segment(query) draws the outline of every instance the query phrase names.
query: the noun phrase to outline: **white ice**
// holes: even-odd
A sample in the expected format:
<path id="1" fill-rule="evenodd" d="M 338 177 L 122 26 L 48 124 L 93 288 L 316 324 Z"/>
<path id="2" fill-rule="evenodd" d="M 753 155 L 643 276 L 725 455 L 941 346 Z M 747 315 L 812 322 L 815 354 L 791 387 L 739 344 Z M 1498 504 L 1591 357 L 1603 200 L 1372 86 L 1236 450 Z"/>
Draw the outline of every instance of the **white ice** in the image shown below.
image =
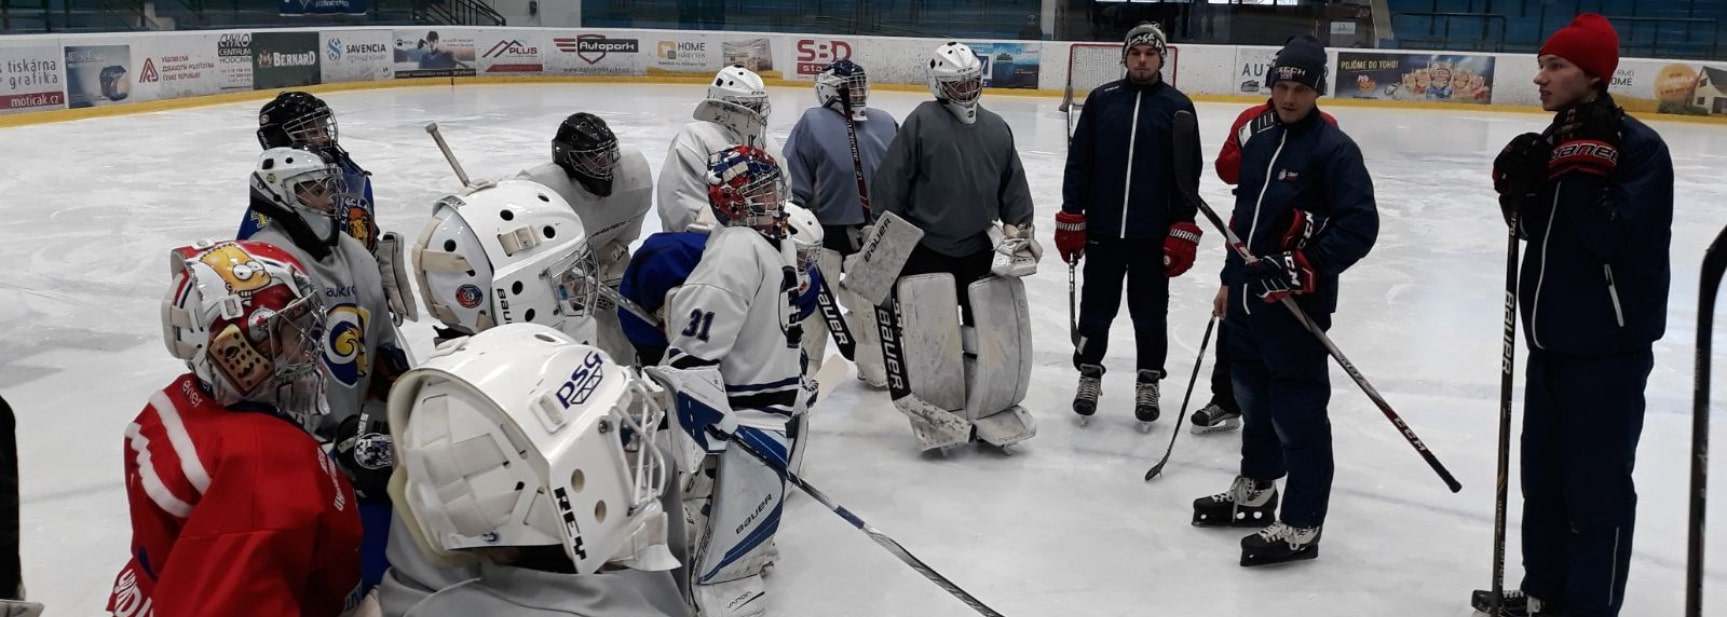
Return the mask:
<path id="1" fill-rule="evenodd" d="M 1199 345 L 1223 252 L 1211 228 L 1194 271 L 1173 282 L 1164 417 L 1149 436 L 1135 431 L 1130 411 L 1133 338 L 1126 314 L 1116 321 L 1101 413 L 1088 429 L 1073 424 L 1064 267 L 1051 257 L 1027 284 L 1032 301 L 1036 367 L 1028 406 L 1040 422 L 1040 435 L 1008 454 L 969 448 L 940 459 L 919 456 L 905 422 L 885 396 L 848 379 L 815 416 L 808 479 L 1005 615 L 1459 616 L 1490 575 L 1505 234 L 1487 178 L 1491 159 L 1505 141 L 1546 122 L 1538 115 L 1330 108 L 1364 150 L 1376 185 L 1383 230 L 1372 253 L 1343 276 L 1343 295 L 1332 336 L 1466 487 L 1452 495 L 1341 370 L 1332 376 L 1337 473 L 1321 558 L 1313 562 L 1250 571 L 1237 566 L 1240 532 L 1191 528 L 1190 500 L 1226 488 L 1237 467 L 1238 433 L 1193 437 L 1175 420 Z M 195 239 L 233 234 L 245 202 L 246 178 L 259 150 L 253 132 L 258 101 L 0 130 L 0 190 L 7 214 L 0 221 L 0 390 L 19 412 L 25 565 L 31 594 L 55 615 L 98 615 L 127 552 L 129 533 L 122 479 L 122 431 L 150 394 L 183 370 L 162 348 L 157 304 L 167 284 L 167 250 Z M 421 126 L 436 120 L 474 177 L 498 177 L 547 160 L 549 135 L 563 116 L 582 109 L 602 114 L 624 142 L 643 149 L 657 172 L 667 145 L 702 93 L 697 85 L 514 85 L 412 88 L 330 94 L 345 146 L 373 173 L 381 225 L 415 238 L 435 199 L 458 185 Z M 1667 336 L 1657 344 L 1637 478 L 1642 497 L 1625 615 L 1677 615 L 1682 607 L 1697 265 L 1709 241 L 1726 221 L 1727 127 L 1653 122 L 1671 146 L 1677 175 L 1671 300 Z M 771 616 L 973 615 L 808 497 L 790 503 L 778 542 L 784 556 L 770 578 Z M 983 103 L 1012 123 L 1038 207 L 1039 236 L 1054 255 L 1049 223 L 1060 203 L 1065 123 L 1055 100 L 989 94 Z M 1200 104 L 1207 165 L 1241 104 Z M 806 89 L 776 89 L 772 129 L 782 138 L 814 96 Z M 877 91 L 870 102 L 901 119 L 927 95 Z M 1183 431 L 1164 477 L 1147 484 L 1140 479 L 1178 427 Z M 1727 565 L 1727 508 L 1717 504 L 1712 517 L 1714 563 Z M 1518 487 L 1513 473 L 1508 583 L 1518 581 Z M 1711 613 L 1727 613 L 1727 566 L 1717 565 L 1709 579 Z M 1227 189 L 1208 173 L 1203 191 L 1225 213 L 1232 202 Z M 422 350 L 431 336 L 424 320 L 408 330 Z M 1210 396 L 1202 377 L 1192 408 Z"/>

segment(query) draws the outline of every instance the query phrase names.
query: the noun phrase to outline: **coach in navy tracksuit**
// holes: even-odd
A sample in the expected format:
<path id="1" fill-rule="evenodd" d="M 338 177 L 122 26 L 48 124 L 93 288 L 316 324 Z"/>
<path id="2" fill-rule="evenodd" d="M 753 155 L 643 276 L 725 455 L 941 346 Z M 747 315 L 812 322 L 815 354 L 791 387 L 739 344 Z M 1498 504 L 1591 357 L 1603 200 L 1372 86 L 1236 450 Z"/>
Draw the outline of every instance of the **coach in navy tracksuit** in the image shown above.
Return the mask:
<path id="1" fill-rule="evenodd" d="M 1557 33 L 1540 49 L 1537 77 L 1543 108 L 1558 113 L 1544 135 L 1526 134 L 1513 140 L 1495 162 L 1494 179 L 1506 216 L 1517 214 L 1519 235 L 1528 242 L 1517 292 L 1529 348 L 1522 443 L 1524 593 L 1529 594 L 1531 614 L 1600 617 L 1618 615 L 1630 564 L 1636 500 L 1632 472 L 1645 409 L 1644 391 L 1653 365 L 1652 344 L 1664 334 L 1669 288 L 1674 176 L 1668 149 L 1656 132 L 1623 112 L 1606 92 L 1617 65 L 1618 38 L 1610 23 L 1599 15 L 1585 14 Z"/>
<path id="2" fill-rule="evenodd" d="M 1142 423 L 1158 419 L 1158 382 L 1164 374 L 1169 280 L 1192 267 L 1201 233 L 1193 221 L 1197 209 L 1176 193 L 1172 125 L 1174 113 L 1195 111 L 1190 99 L 1158 76 L 1166 46 L 1162 32 L 1153 24 L 1142 24 L 1129 32 L 1122 51 L 1128 78 L 1101 86 L 1088 94 L 1070 146 L 1065 173 L 1062 208 L 1056 218 L 1056 247 L 1069 264 L 1086 256 L 1074 365 L 1082 373 L 1072 409 L 1083 416 L 1095 414 L 1110 326 L 1120 307 L 1122 282 L 1125 275 L 1136 342 L 1137 384 L 1135 415 Z M 1200 157 L 1197 142 L 1180 156 Z"/>
<path id="3" fill-rule="evenodd" d="M 1314 557 L 1326 513 L 1334 467 L 1327 407 L 1331 393 L 1327 350 L 1279 301 L 1289 296 L 1322 328 L 1328 328 L 1337 305 L 1340 274 L 1368 253 L 1376 238 L 1379 224 L 1372 183 L 1357 144 L 1319 113 L 1316 100 L 1324 90 L 1325 51 L 1311 35 L 1294 38 L 1278 54 L 1270 74 L 1277 120 L 1243 144 L 1240 183 L 1230 228 L 1259 259 L 1251 266 L 1232 250 L 1220 278 L 1228 289 L 1224 332 L 1232 361 L 1234 388 L 1244 415 L 1241 476 L 1226 498 L 1251 499 L 1256 505 L 1275 505 L 1275 480 L 1287 474 L 1286 493 L 1279 519 L 1260 532 L 1243 539 L 1243 566 Z"/>

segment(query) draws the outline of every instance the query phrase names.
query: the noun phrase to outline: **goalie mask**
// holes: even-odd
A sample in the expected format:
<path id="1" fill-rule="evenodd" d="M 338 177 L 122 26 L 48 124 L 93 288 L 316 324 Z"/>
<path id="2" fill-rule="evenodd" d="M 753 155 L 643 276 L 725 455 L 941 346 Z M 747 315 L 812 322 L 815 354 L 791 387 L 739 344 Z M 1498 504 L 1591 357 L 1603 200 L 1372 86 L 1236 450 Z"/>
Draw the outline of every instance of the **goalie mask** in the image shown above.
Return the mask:
<path id="1" fill-rule="evenodd" d="M 297 91 L 279 93 L 276 98 L 264 104 L 259 113 L 258 141 L 263 149 L 282 148 L 292 148 L 322 152 L 339 151 L 337 144 L 338 131 L 336 122 L 330 108 L 323 100 L 309 93 Z"/>
<path id="2" fill-rule="evenodd" d="M 801 206 L 787 203 L 785 207 L 786 215 L 785 227 L 786 231 L 785 237 L 791 240 L 795 248 L 795 265 L 801 276 L 815 269 L 819 252 L 823 248 L 824 230 L 813 212 Z"/>
<path id="3" fill-rule="evenodd" d="M 597 270 L 581 220 L 556 191 L 527 180 L 504 180 L 471 192 L 445 197 L 434 206 L 433 214 L 413 250 L 413 266 L 427 311 L 450 329 L 462 334 L 476 334 L 499 324 L 525 322 L 548 325 L 583 340 L 593 340 L 596 290 L 592 283 Z"/>
<path id="4" fill-rule="evenodd" d="M 977 106 L 982 90 L 981 61 L 968 46 L 957 42 L 949 42 L 938 48 L 929 59 L 926 70 L 929 88 L 937 100 L 964 124 L 975 124 Z"/>
<path id="5" fill-rule="evenodd" d="M 321 356 L 321 339 L 324 309 L 314 284 L 298 261 L 283 249 L 261 242 L 204 243 L 171 251 L 170 260 L 173 283 L 161 306 L 164 340 L 172 356 L 183 360 L 219 404 L 226 406 L 244 401 L 267 404 L 310 429 L 327 412 Z"/>
<path id="6" fill-rule="evenodd" d="M 740 65 L 733 65 L 721 69 L 710 84 L 706 98 L 737 104 L 757 114 L 764 121 L 771 113 L 771 105 L 762 77 Z"/>
<path id="7" fill-rule="evenodd" d="M 746 226 L 756 229 L 769 239 L 778 240 L 782 233 L 781 227 L 788 190 L 783 173 L 774 158 L 764 150 L 751 146 L 735 146 L 712 154 L 707 179 L 710 206 L 719 224 L 725 226 Z"/>
<path id="8" fill-rule="evenodd" d="M 666 546 L 666 515 L 659 501 L 670 470 L 654 442 L 664 415 L 658 386 L 613 361 L 600 350 L 577 343 L 561 332 L 536 324 L 516 324 L 497 327 L 459 342 L 454 348 L 405 374 L 390 392 L 389 423 L 400 460 L 391 483 L 392 500 L 406 516 L 417 540 L 435 557 L 460 559 L 463 548 L 561 546 L 579 574 L 599 573 L 608 563 L 649 571 L 669 570 L 679 565 Z"/>
<path id="9" fill-rule="evenodd" d="M 335 246 L 347 215 L 339 206 L 346 191 L 343 174 L 337 167 L 329 163 L 320 155 L 309 151 L 286 148 L 271 148 L 261 155 L 251 178 L 252 190 L 266 201 L 264 214 L 283 219 L 283 224 L 292 227 L 302 223 L 316 241 L 326 246 Z"/>
<path id="10" fill-rule="evenodd" d="M 609 197 L 612 192 L 613 174 L 620 156 L 617 139 L 604 120 L 590 113 L 576 113 L 565 119 L 559 127 L 552 141 L 553 161 L 589 192 L 600 197 Z"/>
<path id="11" fill-rule="evenodd" d="M 819 104 L 840 113 L 845 112 L 841 93 L 849 95 L 849 102 L 853 121 L 867 121 L 866 109 L 869 87 L 867 75 L 864 69 L 850 60 L 841 59 L 824 68 L 816 78 L 816 91 Z"/>

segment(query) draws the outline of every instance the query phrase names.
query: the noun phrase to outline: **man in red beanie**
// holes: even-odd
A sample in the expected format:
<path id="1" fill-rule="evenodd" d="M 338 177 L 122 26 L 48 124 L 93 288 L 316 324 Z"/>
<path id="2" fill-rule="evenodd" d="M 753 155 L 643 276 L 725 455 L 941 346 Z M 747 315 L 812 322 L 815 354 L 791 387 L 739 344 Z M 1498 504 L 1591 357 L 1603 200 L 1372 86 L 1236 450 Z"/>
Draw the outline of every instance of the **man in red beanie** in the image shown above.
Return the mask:
<path id="1" fill-rule="evenodd" d="M 1668 149 L 1657 133 L 1619 108 L 1607 91 L 1617 65 L 1618 37 L 1608 20 L 1586 13 L 1553 35 L 1539 50 L 1537 84 L 1543 109 L 1557 114 L 1545 133 L 1518 135 L 1494 161 L 1493 178 L 1505 219 L 1528 245 L 1517 292 L 1529 350 L 1521 454 L 1524 578 L 1521 587 L 1531 616 L 1604 617 L 1619 615 L 1630 562 L 1636 500 L 1632 472 L 1645 409 L 1644 391 L 1653 365 L 1652 344 L 1664 334 L 1669 287 L 1674 175 Z M 1521 605 L 1524 598 L 1508 598 L 1510 605 Z"/>

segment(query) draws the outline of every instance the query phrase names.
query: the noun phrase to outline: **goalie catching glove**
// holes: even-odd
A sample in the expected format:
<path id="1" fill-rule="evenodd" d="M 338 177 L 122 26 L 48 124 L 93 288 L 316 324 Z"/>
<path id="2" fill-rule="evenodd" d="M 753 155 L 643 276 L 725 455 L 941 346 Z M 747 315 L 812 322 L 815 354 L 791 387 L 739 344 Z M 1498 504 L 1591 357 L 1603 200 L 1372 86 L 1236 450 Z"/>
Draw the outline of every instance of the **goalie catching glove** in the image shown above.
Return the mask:
<path id="1" fill-rule="evenodd" d="M 1011 224 L 1003 224 L 1000 230 L 1002 238 L 996 247 L 996 254 L 992 263 L 991 272 L 998 276 L 1028 276 L 1036 273 L 1037 264 L 1044 252 L 1034 236 L 1034 227 L 1029 224 L 1022 227 Z"/>

